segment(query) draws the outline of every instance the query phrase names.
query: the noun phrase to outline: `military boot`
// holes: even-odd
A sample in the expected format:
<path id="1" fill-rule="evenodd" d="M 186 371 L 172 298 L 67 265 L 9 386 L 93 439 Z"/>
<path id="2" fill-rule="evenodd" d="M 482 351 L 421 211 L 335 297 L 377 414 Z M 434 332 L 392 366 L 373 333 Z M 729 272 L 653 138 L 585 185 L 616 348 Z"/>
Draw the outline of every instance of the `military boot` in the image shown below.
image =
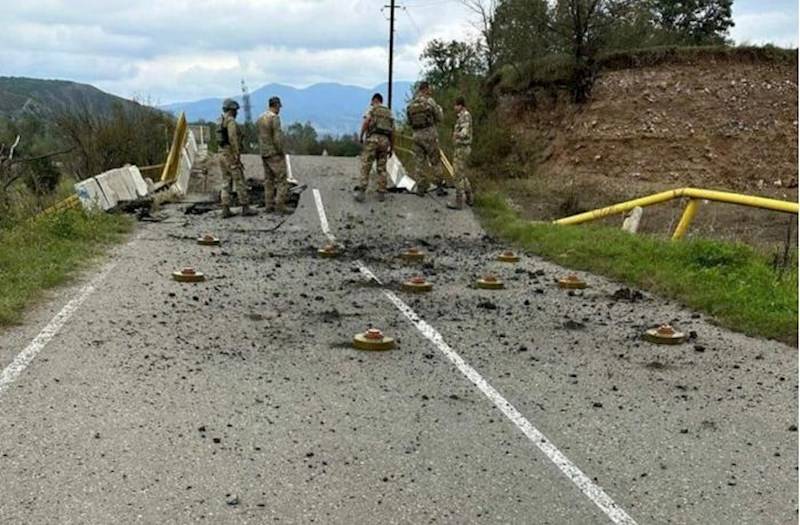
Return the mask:
<path id="1" fill-rule="evenodd" d="M 443 197 L 448 195 L 448 194 L 445 188 L 444 183 L 441 183 L 437 186 L 436 191 L 436 195 L 440 197 Z"/>
<path id="2" fill-rule="evenodd" d="M 242 216 L 248 217 L 257 216 L 258 214 L 257 210 L 255 210 L 251 208 L 247 205 L 246 205 L 242 207 Z"/>
<path id="3" fill-rule="evenodd" d="M 465 201 L 468 206 L 472 207 L 474 204 L 474 194 L 471 189 L 466 192 L 465 198 L 466 197 Z"/>
<path id="4" fill-rule="evenodd" d="M 464 202 L 464 198 L 462 192 L 457 192 L 455 198 L 454 202 L 447 202 L 447 208 L 455 210 L 459 210 L 463 209 Z"/>
<path id="5" fill-rule="evenodd" d="M 229 206 L 223 206 L 222 209 L 222 218 L 225 219 L 230 218 L 235 216 L 235 215 L 231 210 Z"/>
<path id="6" fill-rule="evenodd" d="M 365 191 L 363 188 L 356 188 L 354 195 L 354 197 L 355 201 L 361 203 L 365 202 L 366 198 Z"/>
<path id="7" fill-rule="evenodd" d="M 380 192 L 378 192 L 377 198 L 379 202 L 385 202 L 386 198 L 386 192 L 384 191 Z"/>

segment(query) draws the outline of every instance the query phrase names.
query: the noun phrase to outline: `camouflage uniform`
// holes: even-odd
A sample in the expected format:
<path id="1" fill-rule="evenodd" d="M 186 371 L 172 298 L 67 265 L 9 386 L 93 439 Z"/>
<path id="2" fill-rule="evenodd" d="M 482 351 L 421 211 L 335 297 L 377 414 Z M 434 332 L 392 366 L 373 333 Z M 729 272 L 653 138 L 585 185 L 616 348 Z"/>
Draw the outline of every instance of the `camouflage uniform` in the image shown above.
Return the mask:
<path id="1" fill-rule="evenodd" d="M 382 194 L 387 191 L 388 178 L 387 163 L 391 150 L 392 144 L 388 129 L 379 130 L 376 125 L 377 119 L 382 117 L 379 113 L 384 113 L 383 118 L 387 118 L 384 114 L 390 114 L 390 110 L 384 106 L 379 105 L 371 107 L 365 115 L 365 119 L 369 119 L 369 126 L 361 157 L 361 171 L 358 183 L 358 190 L 364 192 L 369 187 L 369 176 L 374 162 L 377 168 L 377 191 Z M 388 116 L 390 127 L 393 127 L 393 119 Z"/>
<path id="2" fill-rule="evenodd" d="M 466 172 L 467 162 L 471 153 L 471 146 L 473 138 L 472 123 L 472 117 L 468 110 L 465 108 L 458 114 L 454 129 L 453 137 L 455 146 L 454 151 L 453 163 L 456 194 L 456 205 L 459 206 L 464 200 L 465 195 L 467 203 L 471 205 L 473 200 L 472 188 Z"/>
<path id="3" fill-rule="evenodd" d="M 257 123 L 261 155 L 265 173 L 265 183 L 264 187 L 265 197 L 265 205 L 268 211 L 274 210 L 285 211 L 288 190 L 287 169 L 285 154 L 283 148 L 283 138 L 279 114 L 269 110 L 258 119 Z"/>
<path id="4" fill-rule="evenodd" d="M 415 162 L 412 177 L 417 183 L 417 191 L 421 194 L 427 191 L 431 183 L 431 179 L 438 183 L 442 181 L 442 169 L 438 134 L 436 125 L 443 121 L 443 110 L 432 98 L 418 93 L 410 104 L 408 110 L 415 104 L 426 105 L 430 116 L 429 119 L 430 125 L 419 128 L 415 128 L 413 133 Z M 409 112 L 408 117 L 411 123 L 411 116 Z M 429 168 L 432 178 L 428 173 Z"/>
<path id="5" fill-rule="evenodd" d="M 241 161 L 241 152 L 240 148 L 243 141 L 243 132 L 236 122 L 235 118 L 229 114 L 224 114 L 219 120 L 218 125 L 227 132 L 228 144 L 222 146 L 222 160 L 221 165 L 224 183 L 221 194 L 221 204 L 226 208 L 231 206 L 231 193 L 235 190 L 237 194 L 239 204 L 246 207 L 249 203 L 248 190 L 244 175 L 244 167 Z"/>

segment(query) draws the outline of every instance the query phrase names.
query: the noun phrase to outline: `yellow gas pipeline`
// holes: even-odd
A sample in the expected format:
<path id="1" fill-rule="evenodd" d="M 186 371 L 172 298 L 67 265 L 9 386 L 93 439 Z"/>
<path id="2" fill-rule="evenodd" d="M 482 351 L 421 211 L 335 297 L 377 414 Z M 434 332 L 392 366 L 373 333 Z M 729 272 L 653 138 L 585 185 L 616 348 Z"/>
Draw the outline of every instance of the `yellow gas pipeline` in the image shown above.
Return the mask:
<path id="1" fill-rule="evenodd" d="M 637 207 L 645 207 L 669 201 L 678 198 L 689 198 L 688 202 L 681 219 L 673 235 L 673 239 L 681 239 L 687 231 L 698 211 L 701 200 L 715 201 L 752 207 L 787 213 L 798 214 L 798 203 L 761 197 L 719 191 L 690 188 L 683 188 L 668 191 L 579 214 L 554 221 L 554 224 L 563 225 L 574 225 L 596 220 L 630 211 Z"/>

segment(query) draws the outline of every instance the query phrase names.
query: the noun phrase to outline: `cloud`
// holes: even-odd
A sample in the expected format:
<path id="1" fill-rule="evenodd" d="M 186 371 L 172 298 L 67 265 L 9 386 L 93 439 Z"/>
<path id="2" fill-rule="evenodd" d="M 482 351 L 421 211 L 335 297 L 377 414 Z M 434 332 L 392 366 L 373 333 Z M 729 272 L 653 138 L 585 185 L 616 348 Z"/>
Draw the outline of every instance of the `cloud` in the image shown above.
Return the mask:
<path id="1" fill-rule="evenodd" d="M 102 89 L 125 96 L 146 96 L 164 103 L 206 96 L 237 94 L 243 75 L 254 89 L 269 81 L 301 86 L 326 81 L 372 86 L 385 81 L 388 58 L 387 53 L 388 23 L 382 10 L 385 0 L 145 0 L 29 0 L 4 7 L 5 29 L 0 35 L 0 75 L 55 77 L 93 83 Z M 471 32 L 466 13 L 458 2 L 423 1 L 398 13 L 396 41 L 396 79 L 415 79 L 419 72 L 418 57 L 425 42 L 433 38 L 463 38 Z"/>
<path id="2" fill-rule="evenodd" d="M 4 29 L 0 34 L 0 75 L 62 78 L 90 83 L 118 95 L 147 97 L 162 103 L 238 94 L 240 78 L 245 77 L 253 90 L 270 81 L 301 87 L 318 82 L 340 82 L 370 87 L 386 81 L 388 24 L 383 0 L 24 0 L 3 7 Z M 471 15 L 457 0 L 408 0 L 406 10 L 398 10 L 396 41 L 396 79 L 415 79 L 421 70 L 418 58 L 426 42 L 433 38 L 454 39 L 475 38 L 475 32 L 469 22 Z M 737 1 L 735 40 L 757 43 L 772 41 L 784 45 L 797 45 L 796 5 L 793 18 L 773 7 L 774 12 L 764 11 L 762 3 L 751 0 Z"/>

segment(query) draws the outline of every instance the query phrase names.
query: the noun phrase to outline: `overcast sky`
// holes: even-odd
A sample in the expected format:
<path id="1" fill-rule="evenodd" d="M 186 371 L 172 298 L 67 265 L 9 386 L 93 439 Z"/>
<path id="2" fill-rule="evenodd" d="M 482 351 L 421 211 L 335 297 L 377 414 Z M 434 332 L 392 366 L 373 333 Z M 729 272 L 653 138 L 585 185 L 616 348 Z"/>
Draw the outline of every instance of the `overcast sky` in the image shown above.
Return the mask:
<path id="1" fill-rule="evenodd" d="M 301 87 L 320 82 L 338 82 L 371 87 L 386 80 L 388 24 L 383 0 L 13 0 L 2 7 L 3 29 L 0 33 L 0 76 L 23 76 L 66 79 L 90 83 L 104 90 L 126 97 L 136 96 L 163 103 L 236 94 L 243 76 L 254 90 L 269 81 Z M 419 71 L 418 57 L 425 43 L 433 38 L 462 39 L 474 36 L 469 13 L 455 0 L 408 0 L 398 14 L 396 79 L 415 79 Z M 766 43 L 797 47 L 798 0 L 735 0 L 734 7 L 736 26 L 732 33 L 737 42 Z"/>

